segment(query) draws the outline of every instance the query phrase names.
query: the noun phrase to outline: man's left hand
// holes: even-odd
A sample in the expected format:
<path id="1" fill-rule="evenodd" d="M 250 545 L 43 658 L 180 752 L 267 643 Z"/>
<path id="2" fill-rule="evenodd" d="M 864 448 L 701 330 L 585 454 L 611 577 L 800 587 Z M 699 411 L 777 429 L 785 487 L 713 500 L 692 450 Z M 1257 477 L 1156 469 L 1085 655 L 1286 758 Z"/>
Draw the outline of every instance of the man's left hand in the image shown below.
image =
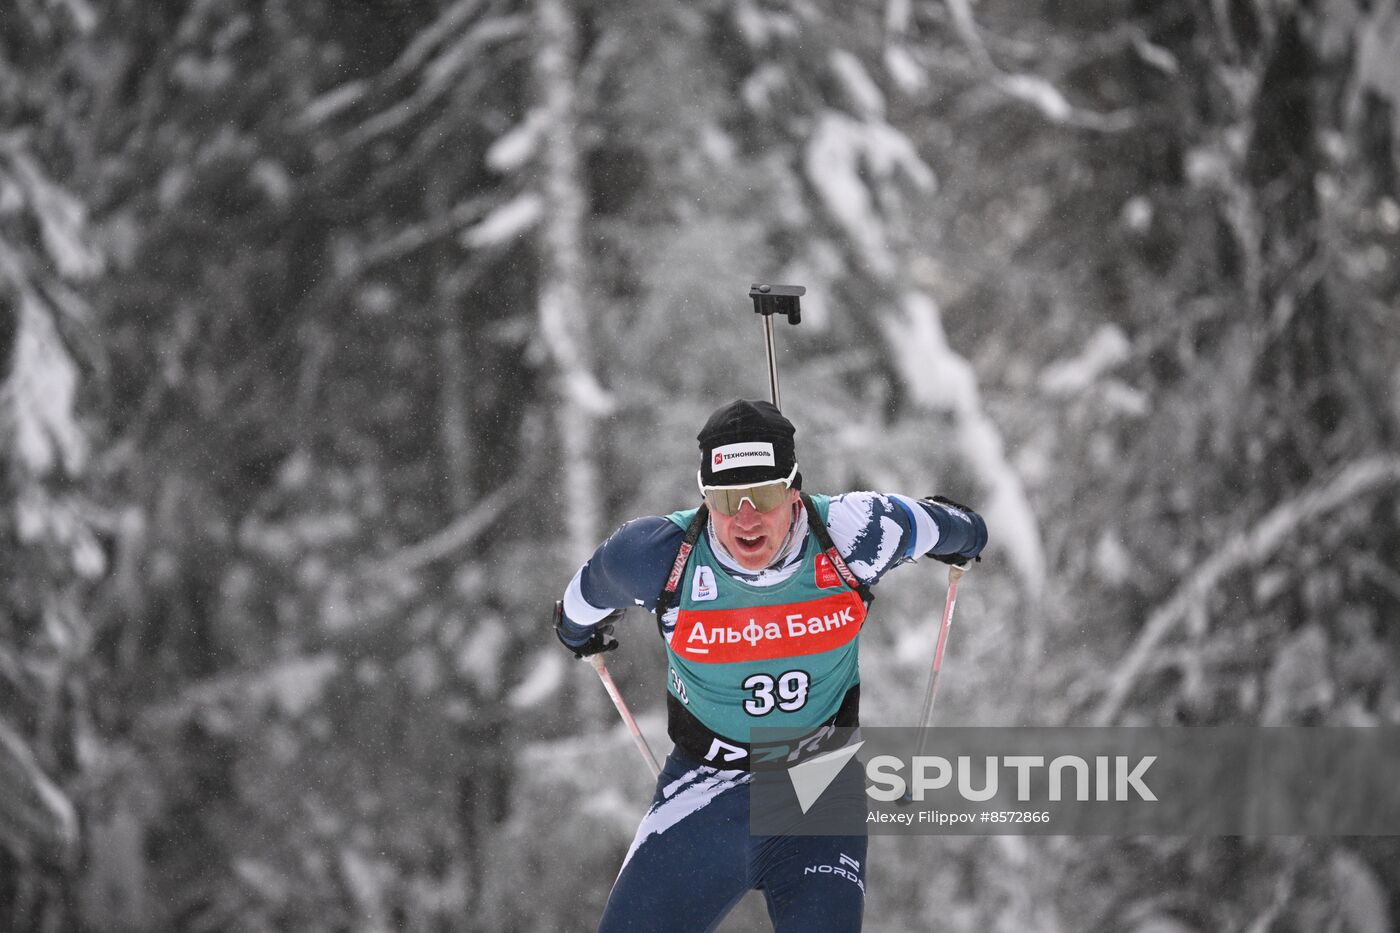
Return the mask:
<path id="1" fill-rule="evenodd" d="M 981 561 L 980 553 L 987 540 L 986 523 L 979 514 L 969 507 L 940 495 L 936 495 L 923 500 L 938 505 L 949 511 L 956 512 L 970 524 L 976 542 L 973 550 L 941 554 L 929 552 L 926 556 L 953 566 L 963 567 L 972 561 Z"/>

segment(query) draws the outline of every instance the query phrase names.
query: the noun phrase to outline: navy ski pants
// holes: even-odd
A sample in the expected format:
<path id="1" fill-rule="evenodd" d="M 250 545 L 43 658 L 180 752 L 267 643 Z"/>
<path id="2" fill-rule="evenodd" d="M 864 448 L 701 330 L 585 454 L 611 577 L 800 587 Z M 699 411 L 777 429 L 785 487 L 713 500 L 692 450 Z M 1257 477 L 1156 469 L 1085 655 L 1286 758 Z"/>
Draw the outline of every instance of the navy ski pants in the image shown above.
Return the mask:
<path id="1" fill-rule="evenodd" d="M 862 921 L 867 840 L 864 836 L 751 836 L 749 829 L 749 773 L 715 770 L 676 750 L 669 756 L 659 778 L 655 794 L 613 888 L 599 927 L 600 933 L 711 931 L 750 888 L 763 891 L 775 931 L 859 931 Z M 857 769 L 848 769 L 822 798 L 841 794 L 864 810 L 864 782 Z"/>

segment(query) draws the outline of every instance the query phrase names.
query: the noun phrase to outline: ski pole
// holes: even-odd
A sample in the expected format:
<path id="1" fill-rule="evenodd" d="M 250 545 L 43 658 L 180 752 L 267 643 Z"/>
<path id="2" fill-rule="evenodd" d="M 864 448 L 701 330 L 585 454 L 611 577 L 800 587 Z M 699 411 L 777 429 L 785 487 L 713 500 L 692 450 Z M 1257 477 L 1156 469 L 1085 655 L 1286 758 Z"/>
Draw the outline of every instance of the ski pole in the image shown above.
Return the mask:
<path id="1" fill-rule="evenodd" d="M 654 778 L 659 777 L 660 767 L 655 757 L 610 675 L 600 654 L 594 654 L 587 658 L 597 673 L 613 703 L 628 729 L 638 749 L 649 768 Z"/>
<path id="2" fill-rule="evenodd" d="M 919 755 L 923 755 L 927 732 L 929 727 L 945 650 L 956 601 L 958 583 L 966 571 L 965 567 L 953 565 L 949 567 L 948 588 L 930 676 L 925 696 L 920 724 Z"/>
<path id="3" fill-rule="evenodd" d="M 756 284 L 751 287 L 749 294 L 754 304 L 754 311 L 763 316 L 766 353 L 770 379 L 770 389 L 773 405 L 781 410 L 780 395 L 774 346 L 772 315 L 785 314 L 792 325 L 800 324 L 800 298 L 805 292 L 804 286 Z"/>

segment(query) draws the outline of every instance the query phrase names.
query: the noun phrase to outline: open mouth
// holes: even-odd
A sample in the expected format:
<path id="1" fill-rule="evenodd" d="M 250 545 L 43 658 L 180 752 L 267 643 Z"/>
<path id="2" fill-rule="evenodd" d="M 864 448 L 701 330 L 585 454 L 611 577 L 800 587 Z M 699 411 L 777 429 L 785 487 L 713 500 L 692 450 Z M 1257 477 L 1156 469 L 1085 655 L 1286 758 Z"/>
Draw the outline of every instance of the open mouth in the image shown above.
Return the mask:
<path id="1" fill-rule="evenodd" d="M 735 539 L 740 547 L 746 550 L 755 550 L 761 547 L 766 538 L 765 534 L 752 537 L 748 537 L 736 534 Z"/>

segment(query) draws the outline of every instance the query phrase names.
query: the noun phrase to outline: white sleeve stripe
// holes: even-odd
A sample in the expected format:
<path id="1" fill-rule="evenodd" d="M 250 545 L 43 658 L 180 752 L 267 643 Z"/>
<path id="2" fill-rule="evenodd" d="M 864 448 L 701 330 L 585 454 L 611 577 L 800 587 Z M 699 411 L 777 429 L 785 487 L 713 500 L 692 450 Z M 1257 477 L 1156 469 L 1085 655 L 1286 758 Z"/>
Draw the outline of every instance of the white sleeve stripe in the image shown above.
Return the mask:
<path id="1" fill-rule="evenodd" d="M 915 526 L 915 534 L 910 548 L 911 556 L 920 557 L 926 554 L 936 546 L 940 537 L 937 525 L 927 511 L 918 501 L 902 495 L 890 494 L 890 498 L 896 500 L 914 516 Z"/>
<path id="2" fill-rule="evenodd" d="M 600 621 L 613 610 L 597 608 L 588 603 L 581 593 L 581 576 L 584 568 L 580 568 L 569 583 L 563 598 L 564 611 L 569 620 L 580 625 L 593 625 Z"/>

